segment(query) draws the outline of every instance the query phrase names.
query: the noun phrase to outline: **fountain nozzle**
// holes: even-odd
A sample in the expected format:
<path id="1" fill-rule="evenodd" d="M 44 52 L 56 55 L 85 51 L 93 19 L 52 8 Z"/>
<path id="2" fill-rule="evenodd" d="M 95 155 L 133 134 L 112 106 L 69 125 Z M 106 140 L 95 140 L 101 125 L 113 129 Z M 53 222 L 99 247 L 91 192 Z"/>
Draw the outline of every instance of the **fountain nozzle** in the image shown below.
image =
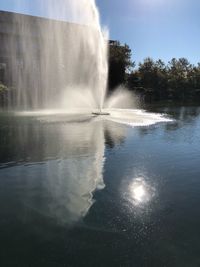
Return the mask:
<path id="1" fill-rule="evenodd" d="M 98 111 L 92 112 L 92 115 L 99 116 L 111 115 L 110 114 L 110 113 L 103 111 L 100 109 Z"/>

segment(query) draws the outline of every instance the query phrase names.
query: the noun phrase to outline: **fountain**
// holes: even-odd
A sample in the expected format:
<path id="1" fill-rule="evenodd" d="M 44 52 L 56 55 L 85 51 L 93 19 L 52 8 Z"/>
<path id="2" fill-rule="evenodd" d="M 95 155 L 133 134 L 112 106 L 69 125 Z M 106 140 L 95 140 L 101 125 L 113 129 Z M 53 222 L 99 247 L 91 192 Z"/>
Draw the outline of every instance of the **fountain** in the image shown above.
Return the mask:
<path id="1" fill-rule="evenodd" d="M 13 31 L 17 37 L 14 43 L 11 39 L 10 48 L 11 54 L 13 55 L 11 64 L 12 68 L 12 80 L 16 87 L 16 93 L 14 97 L 14 105 L 20 110 L 57 109 L 67 110 L 74 109 L 79 109 L 102 110 L 104 105 L 106 93 L 108 67 L 107 56 L 108 46 L 107 48 L 108 31 L 101 29 L 98 11 L 96 7 L 95 0 L 75 0 L 71 1 L 67 0 L 44 0 L 42 1 L 35 1 L 34 8 L 37 8 L 37 12 L 48 18 L 33 17 L 16 14 L 13 19 Z M 29 1 L 19 0 L 16 3 L 16 10 L 24 9 L 26 8 L 28 13 L 34 6 Z M 63 22 L 67 20 L 72 23 Z"/>
<path id="2" fill-rule="evenodd" d="M 0 143 L 2 150 L 1 154 L 3 163 L 1 167 L 6 169 L 1 173 L 9 185 L 8 195 L 14 200 L 7 202 L 14 205 L 19 222 L 34 228 L 33 225 L 45 221 L 71 226 L 79 223 L 85 225 L 83 219 L 94 204 L 96 199 L 95 192 L 104 189 L 106 185 L 104 181 L 104 165 L 106 158 L 106 145 L 122 144 L 128 128 L 118 124 L 125 124 L 131 126 L 145 126 L 167 120 L 159 114 L 151 114 L 136 108 L 136 100 L 131 92 L 122 87 L 118 88 L 111 96 L 106 97 L 108 69 L 107 55 L 108 51 L 107 45 L 108 33 L 101 30 L 98 12 L 94 0 L 34 0 L 42 13 L 47 8 L 47 16 L 58 20 L 31 17 L 17 14 L 12 19 L 14 38 L 8 45 L 12 55 L 10 64 L 12 68 L 12 81 L 16 88 L 16 93 L 10 107 L 14 112 L 14 117 L 8 113 L 2 116 L 0 128 L 3 137 Z M 145 179 L 135 180 L 131 185 L 128 199 L 137 207 L 150 201 L 153 191 Z M 75 24 L 69 24 L 60 20 L 69 19 Z M 23 0 L 18 1 L 19 7 L 25 4 Z"/>
<path id="3" fill-rule="evenodd" d="M 82 115 L 99 116 L 103 119 L 109 118 L 110 120 L 131 125 L 147 125 L 165 120 L 160 115 L 150 114 L 137 109 L 137 101 L 133 94 L 124 88 L 118 88 L 111 96 L 107 97 L 108 59 L 108 41 L 109 37 L 108 30 L 101 28 L 99 14 L 95 0 L 45 0 L 41 1 L 37 0 L 32 3 L 26 0 L 16 0 L 16 10 L 25 10 L 29 13 L 34 10 L 44 18 L 17 14 L 13 17 L 12 21 L 14 37 L 10 41 L 8 45 L 12 55 L 10 65 L 12 68 L 12 82 L 16 88 L 14 96 L 10 102 L 10 109 L 18 111 L 14 114 L 27 115 L 44 115 L 59 116 L 65 114 L 65 120 L 67 120 L 66 116 Z"/>

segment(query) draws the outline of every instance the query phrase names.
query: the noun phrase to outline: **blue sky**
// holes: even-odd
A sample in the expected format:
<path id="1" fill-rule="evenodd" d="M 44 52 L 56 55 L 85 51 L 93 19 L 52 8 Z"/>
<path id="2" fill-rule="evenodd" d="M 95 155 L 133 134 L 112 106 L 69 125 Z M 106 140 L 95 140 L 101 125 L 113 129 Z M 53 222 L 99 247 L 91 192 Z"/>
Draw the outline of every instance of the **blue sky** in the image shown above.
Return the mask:
<path id="1" fill-rule="evenodd" d="M 133 59 L 137 62 L 142 60 L 146 57 L 149 56 L 155 59 L 160 58 L 167 62 L 173 57 L 187 57 L 191 62 L 195 64 L 200 61 L 200 0 L 108 0 L 96 0 L 102 15 L 102 22 L 108 25 L 110 29 L 110 34 L 111 38 L 126 42 L 132 48 L 133 54 Z"/>
<path id="2" fill-rule="evenodd" d="M 118 40 L 123 43 L 126 43 L 132 48 L 133 58 L 136 62 L 142 61 L 145 57 L 149 56 L 155 59 L 161 58 L 166 62 L 170 60 L 173 57 L 187 57 L 190 61 L 190 62 L 195 64 L 200 61 L 200 0 L 96 0 L 98 6 L 100 11 L 102 24 L 108 26 L 110 31 L 110 38 Z M 29 11 L 15 7 L 16 0 L 0 0 L 0 9 L 5 10 L 16 11 L 24 13 L 31 13 L 35 15 L 38 13 L 37 7 L 35 6 L 36 0 L 28 0 L 29 4 L 32 3 Z"/>

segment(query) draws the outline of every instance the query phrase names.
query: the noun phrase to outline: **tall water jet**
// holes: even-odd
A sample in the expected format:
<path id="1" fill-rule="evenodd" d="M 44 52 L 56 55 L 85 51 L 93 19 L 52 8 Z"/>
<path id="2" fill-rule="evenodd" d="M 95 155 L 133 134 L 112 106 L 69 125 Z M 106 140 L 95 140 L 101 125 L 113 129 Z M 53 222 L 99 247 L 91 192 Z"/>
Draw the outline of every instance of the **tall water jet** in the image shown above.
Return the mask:
<path id="1" fill-rule="evenodd" d="M 15 91 L 11 105 L 23 110 L 38 109 L 46 109 L 95 108 L 102 109 L 106 93 L 108 69 L 107 54 L 107 31 L 102 31 L 100 24 L 99 14 L 94 0 L 37 0 L 32 3 L 26 0 L 16 0 L 15 7 L 15 11 L 25 10 L 28 14 L 32 10 L 36 10 L 34 15 L 44 16 L 47 19 L 16 14 L 11 20 L 13 31 L 12 37 L 9 43 L 9 48 L 11 52 L 12 81 Z"/>
<path id="2" fill-rule="evenodd" d="M 120 88 L 111 95 L 105 99 L 106 93 L 108 73 L 108 31 L 101 29 L 99 14 L 94 0 L 37 0 L 33 1 L 25 0 L 15 0 L 15 12 L 23 11 L 25 13 L 39 16 L 29 16 L 15 13 L 15 15 L 6 13 L 8 25 L 8 41 L 5 42 L 11 71 L 12 96 L 9 97 L 10 101 L 10 109 L 16 108 L 25 115 L 30 112 L 36 115 L 41 112 L 48 114 L 64 114 L 62 113 L 90 114 L 90 116 L 103 115 L 111 115 L 102 117 L 122 123 L 127 123 L 131 125 L 143 125 L 143 121 L 148 119 L 148 123 L 152 123 L 152 116 L 141 113 L 131 109 L 137 107 L 134 95 L 124 88 Z M 153 119 L 156 122 L 161 120 L 158 115 L 158 119 Z"/>

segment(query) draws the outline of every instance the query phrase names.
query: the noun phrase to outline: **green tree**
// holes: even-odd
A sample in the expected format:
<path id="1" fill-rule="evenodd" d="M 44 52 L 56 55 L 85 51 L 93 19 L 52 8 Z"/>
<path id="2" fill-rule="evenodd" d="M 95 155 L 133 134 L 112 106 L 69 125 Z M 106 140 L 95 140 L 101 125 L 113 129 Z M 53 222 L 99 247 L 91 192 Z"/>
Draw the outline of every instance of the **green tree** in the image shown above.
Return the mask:
<path id="1" fill-rule="evenodd" d="M 138 71 L 140 76 L 140 80 L 141 86 L 145 88 L 146 93 L 153 95 L 157 98 L 161 98 L 165 96 L 166 98 L 167 90 L 167 70 L 165 65 L 163 61 L 161 60 L 154 61 L 154 60 L 150 58 L 146 58 L 142 63 L 139 63 L 139 66 Z"/>
<path id="2" fill-rule="evenodd" d="M 109 51 L 109 88 L 113 88 L 117 86 L 126 82 L 127 73 L 130 73 L 133 68 L 134 68 L 135 64 L 132 60 L 132 55 L 130 47 L 126 44 L 121 46 L 120 42 L 116 41 L 115 42 L 111 42 Z"/>
<path id="3" fill-rule="evenodd" d="M 181 98 L 181 99 L 185 99 L 190 92 L 188 92 L 188 91 L 191 86 L 191 85 L 189 82 L 189 73 L 191 73 L 192 67 L 192 66 L 186 58 L 181 58 L 177 59 L 173 58 L 168 64 L 168 84 L 169 88 L 172 93 L 173 96 L 178 99 Z"/>

